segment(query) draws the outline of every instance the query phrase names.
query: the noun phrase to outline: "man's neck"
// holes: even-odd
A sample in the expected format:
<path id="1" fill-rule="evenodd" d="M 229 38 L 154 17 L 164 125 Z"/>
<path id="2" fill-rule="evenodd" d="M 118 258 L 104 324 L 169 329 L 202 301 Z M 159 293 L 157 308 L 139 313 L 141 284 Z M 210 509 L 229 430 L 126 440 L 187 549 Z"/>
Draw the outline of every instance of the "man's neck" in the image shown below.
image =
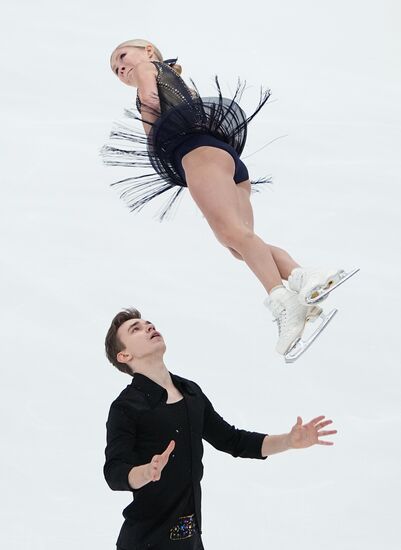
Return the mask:
<path id="1" fill-rule="evenodd" d="M 163 358 L 159 360 L 144 363 L 136 364 L 133 369 L 134 371 L 134 375 L 137 373 L 143 374 L 161 386 L 167 388 L 172 385 L 172 382 L 170 374 L 165 364 L 164 363 Z"/>

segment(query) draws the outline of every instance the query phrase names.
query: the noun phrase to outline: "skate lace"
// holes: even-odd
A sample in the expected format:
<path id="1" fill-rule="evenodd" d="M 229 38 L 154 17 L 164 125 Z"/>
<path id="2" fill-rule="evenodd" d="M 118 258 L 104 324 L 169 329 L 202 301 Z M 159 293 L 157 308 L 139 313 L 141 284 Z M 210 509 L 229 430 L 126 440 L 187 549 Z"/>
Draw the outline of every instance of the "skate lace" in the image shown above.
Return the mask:
<path id="1" fill-rule="evenodd" d="M 281 335 L 282 331 L 282 329 L 287 320 L 286 309 L 285 309 L 272 321 L 277 323 L 278 327 L 279 336 Z"/>

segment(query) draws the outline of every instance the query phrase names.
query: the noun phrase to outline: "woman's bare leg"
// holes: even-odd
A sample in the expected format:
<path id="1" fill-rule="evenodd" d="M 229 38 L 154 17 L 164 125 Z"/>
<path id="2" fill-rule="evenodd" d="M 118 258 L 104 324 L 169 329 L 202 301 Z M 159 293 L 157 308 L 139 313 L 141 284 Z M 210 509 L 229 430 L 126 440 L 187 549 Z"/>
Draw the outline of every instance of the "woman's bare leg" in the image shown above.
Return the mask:
<path id="1" fill-rule="evenodd" d="M 188 189 L 220 242 L 231 249 L 237 251 L 257 277 L 268 293 L 274 287 L 282 284 L 282 279 L 270 249 L 263 240 L 254 233 L 252 225 L 243 216 L 241 212 L 241 203 L 237 187 L 233 179 L 235 166 L 232 156 L 224 150 L 218 148 L 202 146 L 192 151 L 183 157 L 182 163 L 185 171 Z"/>
<path id="2" fill-rule="evenodd" d="M 253 230 L 254 224 L 253 209 L 250 201 L 251 187 L 250 181 L 246 180 L 236 185 L 240 203 L 240 209 L 242 218 L 245 224 Z M 296 267 L 300 267 L 284 249 L 265 243 L 269 248 L 275 262 L 280 273 L 282 279 L 287 280 L 292 270 Z M 230 252 L 238 259 L 243 260 L 242 257 L 235 249 L 229 248 Z"/>

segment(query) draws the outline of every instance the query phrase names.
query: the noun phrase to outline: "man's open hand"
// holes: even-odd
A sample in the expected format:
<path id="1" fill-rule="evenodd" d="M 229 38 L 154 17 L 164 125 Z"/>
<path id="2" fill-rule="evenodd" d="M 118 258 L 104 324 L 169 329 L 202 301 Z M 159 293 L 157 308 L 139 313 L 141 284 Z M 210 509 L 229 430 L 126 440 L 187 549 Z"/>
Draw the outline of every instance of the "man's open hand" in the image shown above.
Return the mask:
<path id="1" fill-rule="evenodd" d="M 309 447 L 315 444 L 326 445 L 333 445 L 333 442 L 324 440 L 320 440 L 321 437 L 336 434 L 338 430 L 323 430 L 323 428 L 332 423 L 332 420 L 324 420 L 325 416 L 320 416 L 315 418 L 303 426 L 301 417 L 297 417 L 297 421 L 289 434 L 290 448 L 304 448 Z"/>
<path id="2" fill-rule="evenodd" d="M 172 440 L 167 447 L 163 453 L 158 455 L 154 455 L 151 461 L 148 465 L 148 469 L 147 474 L 149 481 L 156 481 L 160 480 L 162 471 L 169 459 L 169 457 L 175 446 L 175 442 L 176 441 Z"/>

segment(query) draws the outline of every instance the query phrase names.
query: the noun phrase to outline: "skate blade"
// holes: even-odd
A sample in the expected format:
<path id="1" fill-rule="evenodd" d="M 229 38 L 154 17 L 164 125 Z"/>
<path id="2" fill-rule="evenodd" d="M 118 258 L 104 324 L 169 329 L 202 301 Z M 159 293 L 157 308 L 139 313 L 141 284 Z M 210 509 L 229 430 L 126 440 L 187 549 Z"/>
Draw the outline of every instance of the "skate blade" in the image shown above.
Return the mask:
<path id="1" fill-rule="evenodd" d="M 306 340 L 302 340 L 302 338 L 298 338 L 286 353 L 284 356 L 286 363 L 292 363 L 296 361 L 311 345 L 315 340 L 327 326 L 332 319 L 338 311 L 337 309 L 334 309 L 327 314 L 321 314 L 322 322 L 320 325 L 312 335 Z"/>
<path id="2" fill-rule="evenodd" d="M 318 303 L 322 301 L 335 289 L 349 279 L 358 272 L 360 271 L 360 268 L 356 268 L 343 276 L 340 275 L 340 279 L 336 282 L 332 283 L 325 289 L 320 292 L 318 290 L 314 290 L 305 298 L 305 302 L 309 305 Z"/>

